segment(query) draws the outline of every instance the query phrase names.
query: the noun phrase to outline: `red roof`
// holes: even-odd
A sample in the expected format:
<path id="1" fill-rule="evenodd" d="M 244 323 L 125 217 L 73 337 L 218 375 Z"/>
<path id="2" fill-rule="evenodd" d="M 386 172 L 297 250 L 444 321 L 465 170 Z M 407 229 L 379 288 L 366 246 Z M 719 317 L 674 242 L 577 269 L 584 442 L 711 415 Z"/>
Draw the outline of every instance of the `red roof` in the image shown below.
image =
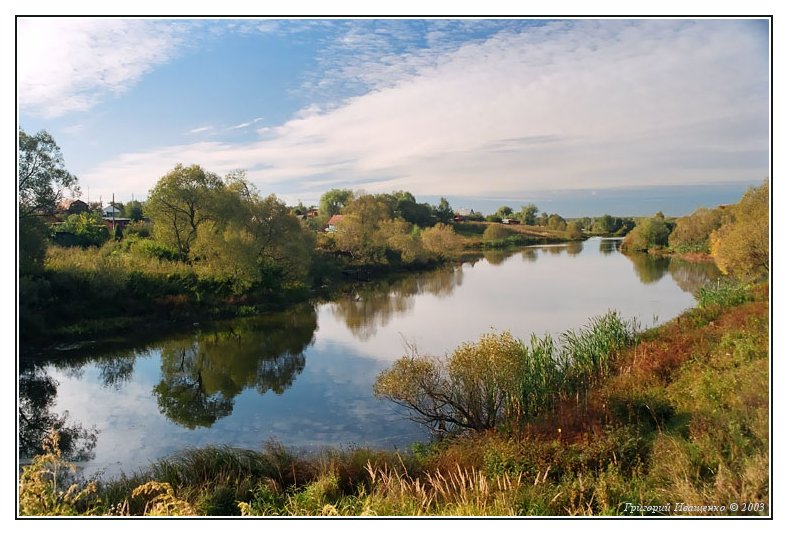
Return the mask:
<path id="1" fill-rule="evenodd" d="M 343 217 L 343 215 L 337 214 L 335 215 L 334 215 L 329 219 L 327 224 L 330 226 L 335 225 L 341 221 L 342 221 Z"/>

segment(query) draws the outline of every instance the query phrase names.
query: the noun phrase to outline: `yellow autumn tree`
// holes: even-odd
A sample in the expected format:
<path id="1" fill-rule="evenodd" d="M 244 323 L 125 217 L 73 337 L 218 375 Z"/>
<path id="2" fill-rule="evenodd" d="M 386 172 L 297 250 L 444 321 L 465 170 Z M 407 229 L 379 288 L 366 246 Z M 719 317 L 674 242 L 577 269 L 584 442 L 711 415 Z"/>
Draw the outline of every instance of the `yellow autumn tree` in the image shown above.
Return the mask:
<path id="1" fill-rule="evenodd" d="M 768 181 L 764 180 L 760 186 L 747 190 L 739 203 L 730 208 L 735 219 L 712 233 L 710 237 L 711 253 L 717 264 L 724 273 L 733 275 L 742 279 L 753 279 L 769 275 L 769 196 Z"/>

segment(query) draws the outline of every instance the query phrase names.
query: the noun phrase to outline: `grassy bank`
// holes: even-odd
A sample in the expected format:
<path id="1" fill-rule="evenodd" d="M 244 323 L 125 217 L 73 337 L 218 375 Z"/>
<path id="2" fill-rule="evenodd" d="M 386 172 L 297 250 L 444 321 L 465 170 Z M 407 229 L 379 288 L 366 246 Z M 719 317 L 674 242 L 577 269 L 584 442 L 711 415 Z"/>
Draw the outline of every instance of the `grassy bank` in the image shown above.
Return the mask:
<path id="1" fill-rule="evenodd" d="M 746 289 L 733 285 L 702 291 L 698 306 L 665 325 L 641 334 L 638 343 L 609 362 L 609 371 L 579 396 L 558 396 L 549 407 L 522 425 L 501 425 L 485 432 L 470 432 L 419 445 L 406 452 L 376 451 L 360 448 L 301 455 L 271 443 L 259 452 L 218 447 L 192 450 L 158 462 L 143 473 L 110 482 L 79 483 L 67 494 L 64 486 L 55 489 L 50 473 L 58 459 L 56 450 L 26 469 L 20 486 L 22 514 L 164 515 L 379 515 L 402 516 L 435 515 L 769 515 L 769 323 L 768 290 L 764 285 Z"/>
<path id="2" fill-rule="evenodd" d="M 486 246 L 481 237 L 489 223 L 454 224 L 459 230 L 457 243 L 439 255 L 427 255 L 417 261 L 405 262 L 399 257 L 389 259 L 384 263 L 362 263 L 330 250 L 314 250 L 307 277 L 294 280 L 281 270 L 269 269 L 258 282 L 251 283 L 244 273 L 232 271 L 232 266 L 205 262 L 189 263 L 162 253 L 151 240 L 132 239 L 110 242 L 99 248 L 80 248 L 50 247 L 42 268 L 19 278 L 20 338 L 26 347 L 38 347 L 95 337 L 119 334 L 155 323 L 165 329 L 207 320 L 251 315 L 276 310 L 316 297 L 325 297 L 341 293 L 348 284 L 378 280 L 394 275 L 432 269 L 451 262 L 458 262 L 469 255 L 479 255 Z M 565 241 L 561 233 L 524 227 L 511 232 L 511 237 L 492 246 L 510 246 Z"/>

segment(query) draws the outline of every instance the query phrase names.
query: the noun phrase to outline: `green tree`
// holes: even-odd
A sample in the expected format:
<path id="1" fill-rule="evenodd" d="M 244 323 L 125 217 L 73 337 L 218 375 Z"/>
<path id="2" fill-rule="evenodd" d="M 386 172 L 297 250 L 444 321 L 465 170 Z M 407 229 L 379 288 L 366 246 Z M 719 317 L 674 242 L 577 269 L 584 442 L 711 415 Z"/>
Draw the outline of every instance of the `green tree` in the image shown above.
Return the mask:
<path id="1" fill-rule="evenodd" d="M 604 214 L 604 215 L 595 219 L 593 224 L 592 231 L 597 234 L 607 235 L 612 233 L 616 230 L 614 226 L 614 218 L 608 214 Z"/>
<path id="2" fill-rule="evenodd" d="M 184 167 L 179 163 L 174 169 L 160 179 L 150 192 L 146 207 L 154 226 L 154 234 L 157 240 L 176 249 L 189 259 L 192 245 L 197 239 L 200 228 L 207 223 L 217 221 L 217 212 L 219 197 L 217 193 L 224 189 L 224 184 L 217 174 L 204 171 L 199 165 Z"/>
<path id="3" fill-rule="evenodd" d="M 78 244 L 83 247 L 88 247 L 93 246 L 97 247 L 102 245 L 111 238 L 109 231 L 99 214 L 88 212 L 83 213 L 70 215 L 60 227 L 61 230 L 72 233 L 76 236 Z"/>
<path id="4" fill-rule="evenodd" d="M 769 185 L 765 179 L 759 187 L 749 189 L 743 196 L 739 203 L 731 208 L 735 220 L 712 232 L 710 239 L 711 251 L 715 261 L 723 272 L 732 274 L 743 279 L 753 279 L 769 275 Z"/>
<path id="5" fill-rule="evenodd" d="M 640 219 L 633 230 L 628 233 L 621 246 L 622 250 L 639 251 L 646 251 L 652 248 L 663 247 L 667 245 L 670 230 L 664 219 L 664 216 L 660 217 L 661 212 L 654 216 L 656 217 Z"/>
<path id="6" fill-rule="evenodd" d="M 505 206 L 501 206 L 496 212 L 496 216 L 497 215 L 502 218 L 506 218 L 510 217 L 513 213 L 513 211 L 511 207 L 504 205 Z"/>
<path id="7" fill-rule="evenodd" d="M 538 208 L 535 204 L 531 203 L 522 207 L 520 216 L 522 220 L 523 224 L 530 225 L 536 225 L 536 217 L 538 212 Z"/>
<path id="8" fill-rule="evenodd" d="M 566 230 L 567 224 L 563 217 L 557 214 L 551 214 L 547 220 L 547 227 L 552 230 L 560 230 L 558 231 Z"/>
<path id="9" fill-rule="evenodd" d="M 319 202 L 319 212 L 321 216 L 329 217 L 341 213 L 344 207 L 348 205 L 352 201 L 354 196 L 352 190 L 342 189 L 332 189 L 322 195 Z"/>
<path id="10" fill-rule="evenodd" d="M 143 204 L 139 201 L 134 200 L 124 205 L 123 215 L 133 221 L 139 221 L 143 219 Z"/>
<path id="11" fill-rule="evenodd" d="M 60 148 L 49 133 L 43 130 L 31 137 L 20 128 L 18 135 L 18 206 L 20 218 L 53 213 L 58 203 L 62 200 L 64 190 L 69 190 L 74 196 L 79 193 L 77 178 L 67 171 Z"/>
<path id="12" fill-rule="evenodd" d="M 378 230 L 382 221 L 391 220 L 393 215 L 389 204 L 384 197 L 373 195 L 362 195 L 348 204 L 343 211 L 343 218 L 337 226 L 337 231 L 334 236 L 337 249 L 342 252 L 348 254 L 354 261 L 362 263 L 384 263 L 387 245 Z"/>
<path id="13" fill-rule="evenodd" d="M 435 217 L 438 222 L 447 223 L 452 222 L 454 215 L 454 211 L 446 198 L 441 197 L 438 206 L 433 208 L 433 212 Z"/>

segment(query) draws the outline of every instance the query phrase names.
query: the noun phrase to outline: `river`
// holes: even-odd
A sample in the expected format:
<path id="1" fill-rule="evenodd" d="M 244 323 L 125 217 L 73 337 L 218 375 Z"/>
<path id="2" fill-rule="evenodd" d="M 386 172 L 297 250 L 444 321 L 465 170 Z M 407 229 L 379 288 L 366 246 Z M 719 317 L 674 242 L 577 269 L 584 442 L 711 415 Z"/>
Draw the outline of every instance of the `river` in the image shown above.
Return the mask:
<path id="1" fill-rule="evenodd" d="M 130 475 L 153 461 L 187 448 L 221 444 L 255 449 L 273 439 L 289 447 L 311 450 L 327 446 L 401 448 L 429 437 L 392 404 L 372 397 L 372 385 L 377 374 L 412 347 L 423 354 L 445 355 L 462 342 L 473 341 L 486 332 L 508 330 L 521 339 L 581 327 L 591 317 L 616 309 L 625 318 L 637 318 L 643 328 L 667 321 L 693 305 L 696 288 L 719 275 L 712 264 L 691 264 L 677 259 L 621 255 L 618 240 L 594 238 L 580 243 L 491 252 L 472 263 L 361 285 L 331 302 L 303 304 L 281 313 L 194 326 L 192 330 L 142 342 L 145 333 L 130 333 L 126 340 L 53 352 L 48 360 L 22 364 L 20 371 L 20 404 L 26 417 L 20 420 L 20 444 L 39 440 L 42 429 L 56 420 L 89 441 L 75 440 L 75 450 L 82 453 L 79 465 L 86 475 Z"/>

